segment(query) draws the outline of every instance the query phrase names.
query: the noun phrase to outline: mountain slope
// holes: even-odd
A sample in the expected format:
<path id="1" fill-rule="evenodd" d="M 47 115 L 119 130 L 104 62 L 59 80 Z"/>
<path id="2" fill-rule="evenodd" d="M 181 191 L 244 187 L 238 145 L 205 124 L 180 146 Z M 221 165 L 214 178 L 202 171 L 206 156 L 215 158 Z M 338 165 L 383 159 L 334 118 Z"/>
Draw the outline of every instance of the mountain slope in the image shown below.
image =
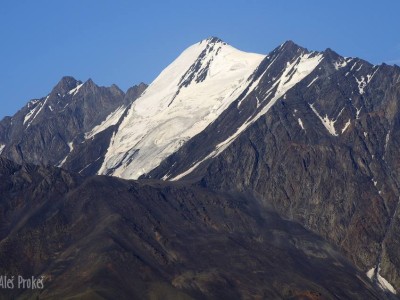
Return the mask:
<path id="1" fill-rule="evenodd" d="M 71 77 L 64 77 L 45 98 L 32 100 L 12 117 L 3 119 L 0 123 L 0 136 L 1 154 L 17 162 L 28 162 L 38 164 L 63 165 L 75 147 L 85 142 L 85 137 L 94 135 L 101 131 L 101 124 L 105 122 L 106 118 L 117 111 L 123 113 L 124 109 L 128 106 L 142 93 L 146 86 L 141 85 L 133 87 L 126 96 L 115 84 L 110 87 L 99 87 L 91 79 L 83 83 Z M 109 126 L 114 124 L 108 122 Z"/>
<path id="2" fill-rule="evenodd" d="M 249 78 L 264 56 L 239 51 L 216 38 L 210 38 L 188 48 L 169 66 L 159 75 L 140 98 L 134 103 L 118 129 L 111 142 L 101 169 L 98 173 L 127 178 L 136 178 L 156 167 L 163 159 L 177 150 L 180 146 L 215 120 L 249 85 Z"/>
<path id="3" fill-rule="evenodd" d="M 206 299 L 268 298 L 303 299 L 308 296 L 317 299 L 386 299 L 385 295 L 370 283 L 366 276 L 353 267 L 334 247 L 294 222 L 284 220 L 270 208 L 262 207 L 257 196 L 251 193 L 216 193 L 209 190 L 179 184 L 156 181 L 128 181 L 107 176 L 82 177 L 57 168 L 28 165 L 20 166 L 0 157 L 0 270 L 2 274 L 45 277 L 43 290 L 6 290 L 0 294 L 1 299 L 19 298 L 60 299 L 156 299 Z"/>
<path id="4" fill-rule="evenodd" d="M 283 93 L 271 87 L 286 81 L 285 64 L 293 65 L 307 51 L 289 42 L 274 51 L 269 56 L 278 60 L 271 62 L 266 58 L 259 68 L 264 74 L 253 91 L 233 103 L 216 121 L 149 173 L 147 177 L 196 182 L 202 186 L 219 190 L 254 190 L 261 194 L 265 202 L 272 205 L 287 218 L 297 221 L 337 245 L 361 269 L 382 285 L 383 277 L 392 285 L 388 290 L 400 290 L 400 264 L 398 256 L 400 178 L 399 174 L 398 131 L 400 88 L 400 68 L 385 65 L 375 66 L 356 58 L 343 58 L 329 49 L 315 56 L 321 57 L 317 66 L 302 80 Z"/>

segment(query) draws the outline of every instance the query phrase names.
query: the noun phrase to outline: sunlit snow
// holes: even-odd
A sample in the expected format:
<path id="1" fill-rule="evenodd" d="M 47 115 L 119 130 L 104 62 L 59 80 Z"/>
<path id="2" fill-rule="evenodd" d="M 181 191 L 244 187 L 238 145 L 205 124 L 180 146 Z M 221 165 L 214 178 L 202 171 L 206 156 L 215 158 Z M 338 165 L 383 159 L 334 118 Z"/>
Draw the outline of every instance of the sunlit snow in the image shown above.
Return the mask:
<path id="1" fill-rule="evenodd" d="M 358 108 L 360 109 L 356 108 L 356 119 L 359 119 L 359 116 L 362 109 L 362 107 Z"/>
<path id="2" fill-rule="evenodd" d="M 171 64 L 165 69 L 133 104 L 112 140 L 106 154 L 104 162 L 99 172 L 101 174 L 111 174 L 115 176 L 134 179 L 158 166 L 161 161 L 181 147 L 187 140 L 203 130 L 221 114 L 243 91 L 250 84 L 247 80 L 264 58 L 264 55 L 242 52 L 220 41 L 216 42 L 214 47 L 207 47 L 209 40 L 205 40 L 190 47 L 186 50 Z M 183 76 L 188 76 L 190 70 L 194 69 L 193 64 L 197 60 L 199 68 L 194 75 L 198 79 L 199 74 L 207 74 L 203 81 L 193 80 L 185 87 L 180 84 Z M 199 58 L 203 51 L 209 49 L 202 59 Z"/>
<path id="3" fill-rule="evenodd" d="M 62 167 L 63 165 L 66 161 L 69 155 L 73 150 L 73 142 L 69 142 L 68 144 L 69 148 L 69 152 L 63 160 L 59 163 L 58 167 Z"/>
<path id="4" fill-rule="evenodd" d="M 83 85 L 83 82 L 82 84 L 78 84 L 75 88 L 69 91 L 68 94 L 73 96 L 77 94 L 79 90 Z"/>
<path id="5" fill-rule="evenodd" d="M 302 129 L 302 130 L 306 130 L 305 129 L 303 125 L 303 123 L 301 119 L 302 118 L 298 118 L 298 122 L 300 126 Z"/>
<path id="6" fill-rule="evenodd" d="M 32 110 L 25 116 L 23 124 L 24 124 L 29 121 L 29 122 L 26 128 L 28 128 L 34 120 L 39 114 L 43 108 L 46 104 L 49 98 L 49 96 L 48 95 L 45 99 L 45 100 L 43 103 L 41 102 Z"/>
<path id="7" fill-rule="evenodd" d="M 40 106 L 39 104 L 38 106 L 37 106 L 31 110 L 25 115 L 23 123 L 24 125 L 28 120 L 29 122 L 29 120 L 35 112 Z"/>
<path id="8" fill-rule="evenodd" d="M 331 119 L 326 115 L 323 117 L 321 116 L 313 105 L 314 104 L 310 104 L 310 106 L 315 114 L 316 114 L 321 121 L 324 126 L 328 131 L 331 135 L 335 136 L 339 135 L 336 132 L 334 125 L 336 121 L 336 120 Z"/>
<path id="9" fill-rule="evenodd" d="M 389 291 L 394 294 L 397 294 L 395 289 L 394 288 L 385 278 L 381 276 L 379 272 L 377 273 L 377 277 L 380 287 L 384 290 L 385 290 Z"/>
<path id="10" fill-rule="evenodd" d="M 394 288 L 385 278 L 380 275 L 380 268 L 379 266 L 377 271 L 376 272 L 376 268 L 372 268 L 365 274 L 372 280 L 377 280 L 377 283 L 379 287 L 383 290 L 388 291 L 394 294 L 397 294 L 396 290 Z"/>
<path id="11" fill-rule="evenodd" d="M 341 132 L 343 134 L 350 125 L 351 123 L 350 119 L 349 119 L 344 126 Z"/>
<path id="12" fill-rule="evenodd" d="M 388 144 L 388 143 L 390 139 L 390 129 L 386 135 L 385 140 L 385 145 L 384 148 L 386 152 Z"/>
<path id="13" fill-rule="evenodd" d="M 310 87 L 319 77 L 320 76 L 316 76 L 307 86 L 308 87 Z"/>
<path id="14" fill-rule="evenodd" d="M 354 78 L 355 78 L 358 85 L 359 92 L 361 95 L 364 94 L 364 90 L 367 84 L 367 82 L 365 80 L 364 75 L 363 77 L 362 75 L 360 80 L 358 79 L 354 76 Z"/>
<path id="15" fill-rule="evenodd" d="M 375 75 L 378 70 L 379 70 L 380 66 L 375 66 L 374 65 L 374 69 L 376 67 L 376 70 L 372 73 L 374 74 L 368 74 L 367 77 L 367 83 L 369 83 Z"/>
<path id="16" fill-rule="evenodd" d="M 347 64 L 347 63 L 351 61 L 351 59 L 347 61 L 344 57 L 343 59 L 341 59 L 338 61 L 334 62 L 335 69 L 338 70 L 341 68 L 345 67 Z"/>
<path id="17" fill-rule="evenodd" d="M 113 112 L 100 124 L 96 126 L 89 132 L 85 133 L 85 139 L 88 139 L 103 131 L 113 125 L 117 124 L 117 123 L 123 114 L 126 108 L 125 106 L 120 106 Z"/>

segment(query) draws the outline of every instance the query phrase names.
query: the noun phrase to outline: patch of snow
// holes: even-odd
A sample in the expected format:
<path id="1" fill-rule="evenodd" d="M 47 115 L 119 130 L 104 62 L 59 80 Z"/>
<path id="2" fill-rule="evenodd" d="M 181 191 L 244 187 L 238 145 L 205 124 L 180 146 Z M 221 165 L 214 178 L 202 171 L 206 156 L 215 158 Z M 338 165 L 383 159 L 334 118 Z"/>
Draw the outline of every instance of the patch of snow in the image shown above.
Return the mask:
<path id="1" fill-rule="evenodd" d="M 257 109 L 260 105 L 260 101 L 258 97 L 256 95 L 257 107 L 256 105 Z"/>
<path id="2" fill-rule="evenodd" d="M 278 85 L 277 92 L 274 98 L 277 97 L 279 98 L 295 85 L 303 79 L 309 74 L 313 71 L 323 58 L 322 54 L 319 54 L 312 57 L 313 53 L 303 54 L 296 60 L 292 63 L 288 63 L 286 68 L 282 75 Z M 292 75 L 291 70 L 295 67 L 295 71 Z"/>
<path id="3" fill-rule="evenodd" d="M 363 65 L 362 63 L 360 66 L 356 71 L 356 72 L 360 71 Z"/>
<path id="4" fill-rule="evenodd" d="M 29 120 L 35 112 L 40 106 L 40 104 L 34 108 L 27 113 L 24 118 L 23 125 L 28 121 L 29 121 Z"/>
<path id="5" fill-rule="evenodd" d="M 190 138 L 202 131 L 220 115 L 231 103 L 237 99 L 250 84 L 248 80 L 264 58 L 264 55 L 242 52 L 224 43 L 217 42 L 213 46 L 208 48 L 206 43 L 198 43 L 188 48 L 155 79 L 146 90 L 132 105 L 120 126 L 118 131 L 112 139 L 98 174 L 108 174 L 124 178 L 135 179 L 157 167 L 163 159 L 175 152 Z M 195 78 L 199 78 L 200 71 L 207 75 L 203 81 L 190 80 L 186 87 L 181 84 L 190 72 L 194 70 L 194 61 L 198 67 L 196 73 L 191 73 Z M 205 52 L 204 58 L 200 55 Z"/>
<path id="6" fill-rule="evenodd" d="M 386 135 L 385 140 L 385 144 L 384 148 L 385 152 L 386 152 L 389 140 L 390 140 L 390 129 Z"/>
<path id="7" fill-rule="evenodd" d="M 212 157 L 213 157 L 214 153 L 215 152 L 211 152 L 210 154 L 205 157 L 205 158 L 200 161 L 197 162 L 187 170 L 178 175 L 171 179 L 169 180 L 174 181 L 175 181 L 180 179 L 189 174 L 194 170 L 203 162 Z M 163 180 L 168 180 L 170 176 L 166 175 L 163 178 Z"/>
<path id="8" fill-rule="evenodd" d="M 371 280 L 374 276 L 375 274 L 375 268 L 371 268 L 366 274 Z"/>
<path id="9" fill-rule="evenodd" d="M 5 147 L 4 143 L 3 145 L 2 143 L 0 146 L 0 155 L 1 155 Z"/>
<path id="10" fill-rule="evenodd" d="M 397 294 L 395 289 L 394 288 L 385 278 L 380 275 L 380 268 L 377 274 L 378 283 L 382 289 L 390 292 L 394 294 Z"/>
<path id="11" fill-rule="evenodd" d="M 374 71 L 372 75 L 370 74 L 367 75 L 367 84 L 370 82 L 378 70 L 379 69 L 379 65 L 375 71 Z"/>
<path id="12" fill-rule="evenodd" d="M 29 101 L 27 105 L 28 109 L 29 108 L 33 105 L 34 105 L 41 100 L 37 99 L 34 99 L 34 100 Z"/>
<path id="13" fill-rule="evenodd" d="M 361 78 L 359 81 L 354 75 L 354 79 L 355 78 L 358 85 L 359 92 L 361 95 L 364 94 L 364 90 L 367 84 L 367 82 L 365 80 L 364 76 L 361 76 Z"/>
<path id="14" fill-rule="evenodd" d="M 51 111 L 53 111 L 53 109 L 50 105 L 48 106 Z"/>
<path id="15" fill-rule="evenodd" d="M 39 105 L 35 107 L 35 109 L 27 114 L 24 119 L 24 125 L 28 120 L 29 122 L 26 128 L 28 128 L 36 117 L 37 117 L 43 108 L 46 104 L 49 98 L 49 96 L 47 96 L 44 101 L 42 104 L 42 102 L 38 104 Z M 38 110 L 36 109 L 39 108 Z"/>
<path id="16" fill-rule="evenodd" d="M 113 125 L 117 124 L 124 112 L 126 108 L 125 106 L 120 106 L 114 111 L 109 115 L 107 117 L 102 123 L 96 126 L 89 132 L 85 133 L 85 139 L 88 139 L 103 131 Z"/>
<path id="17" fill-rule="evenodd" d="M 359 115 L 362 109 L 362 108 L 361 106 L 358 110 L 356 107 L 356 119 L 359 119 Z"/>
<path id="18" fill-rule="evenodd" d="M 345 67 L 346 66 L 348 62 L 345 59 L 340 61 L 334 62 L 335 69 L 338 70 L 341 68 Z"/>
<path id="19" fill-rule="evenodd" d="M 57 166 L 58 167 L 62 167 L 63 165 L 66 161 L 69 155 L 73 150 L 73 142 L 69 142 L 68 144 L 69 148 L 69 152 L 66 156 Z"/>
<path id="20" fill-rule="evenodd" d="M 83 82 L 82 84 L 78 84 L 75 88 L 69 91 L 68 94 L 73 96 L 77 94 L 79 90 L 83 85 Z"/>
<path id="21" fill-rule="evenodd" d="M 326 114 L 323 118 L 314 107 L 313 104 L 309 104 L 314 113 L 316 114 L 321 121 L 325 128 L 327 129 L 330 134 L 334 136 L 338 136 L 335 129 L 334 124 L 337 121 L 335 120 L 331 120 Z"/>
<path id="22" fill-rule="evenodd" d="M 385 147 L 384 149 L 385 151 L 383 155 L 383 160 L 385 160 L 385 157 L 387 148 L 390 138 L 390 129 L 386 135 L 385 140 Z"/>
<path id="23" fill-rule="evenodd" d="M 168 179 L 170 175 L 169 171 L 168 173 L 164 175 L 164 176 L 160 179 L 164 181 L 168 180 Z"/>
<path id="24" fill-rule="evenodd" d="M 346 123 L 341 132 L 343 134 L 350 125 L 351 123 L 350 118 Z"/>
<path id="25" fill-rule="evenodd" d="M 354 70 L 353 69 L 357 64 L 357 62 L 355 62 L 351 68 L 350 71 Z"/>
<path id="26" fill-rule="evenodd" d="M 369 278 L 371 281 L 375 281 L 382 290 L 391 292 L 391 293 L 396 295 L 398 293 L 397 292 L 393 286 L 383 277 L 380 274 L 380 268 L 379 266 L 377 271 L 376 268 L 371 268 L 366 274 Z"/>
<path id="27" fill-rule="evenodd" d="M 316 76 L 307 86 L 307 88 L 311 86 L 319 77 L 320 76 Z"/>
<path id="28" fill-rule="evenodd" d="M 338 119 L 343 112 L 345 108 L 346 107 L 343 107 L 337 116 L 336 119 Z"/>
<path id="29" fill-rule="evenodd" d="M 366 132 L 363 133 L 365 138 L 366 137 L 368 136 L 368 133 Z"/>
<path id="30" fill-rule="evenodd" d="M 94 163 L 98 161 L 101 157 L 102 156 L 98 157 L 95 161 L 90 163 L 87 165 L 82 169 L 78 172 L 79 174 L 90 166 Z"/>
<path id="31" fill-rule="evenodd" d="M 302 129 L 303 130 L 305 130 L 305 128 L 304 128 L 302 120 L 299 118 L 298 117 L 298 122 L 300 126 Z"/>

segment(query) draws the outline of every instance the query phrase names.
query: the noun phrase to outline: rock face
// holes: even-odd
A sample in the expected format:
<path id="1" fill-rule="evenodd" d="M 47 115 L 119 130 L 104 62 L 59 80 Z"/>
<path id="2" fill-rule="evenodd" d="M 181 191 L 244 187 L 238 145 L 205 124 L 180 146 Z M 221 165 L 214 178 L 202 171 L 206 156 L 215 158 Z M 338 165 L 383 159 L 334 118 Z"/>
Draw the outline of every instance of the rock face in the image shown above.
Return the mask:
<path id="1" fill-rule="evenodd" d="M 263 299 L 267 298 L 304 299 L 385 299 L 386 295 L 376 287 L 339 252 L 323 239 L 294 222 L 282 219 L 272 208 L 265 207 L 255 193 L 224 193 L 178 183 L 167 183 L 159 181 L 129 181 L 105 176 L 83 177 L 58 168 L 29 165 L 20 166 L 0 157 L 0 271 L 2 275 L 44 276 L 44 290 L 3 290 L 0 299 L 22 298 L 49 299 L 159 299 Z"/>

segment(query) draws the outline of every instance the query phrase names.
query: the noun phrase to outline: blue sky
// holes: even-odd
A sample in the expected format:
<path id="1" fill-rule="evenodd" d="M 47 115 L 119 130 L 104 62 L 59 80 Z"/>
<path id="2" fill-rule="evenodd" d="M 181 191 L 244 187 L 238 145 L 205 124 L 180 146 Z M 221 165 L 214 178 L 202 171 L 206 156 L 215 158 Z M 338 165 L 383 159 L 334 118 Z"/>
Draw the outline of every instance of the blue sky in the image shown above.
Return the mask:
<path id="1" fill-rule="evenodd" d="M 75 0 L 65 1 L 43 0 L 36 1 L 22 0 L 3 0 L 0 7 L 0 118 L 13 114 L 29 100 L 45 96 L 63 75 L 69 75 L 84 81 L 91 77 L 98 85 L 116 84 L 124 90 L 133 85 L 142 82 L 149 83 L 188 46 L 210 36 L 217 36 L 240 50 L 261 53 L 267 53 L 289 38 L 302 46 L 314 50 L 323 50 L 329 47 L 345 56 L 357 56 L 376 64 L 385 63 L 400 65 L 400 19 L 398 15 L 400 8 L 400 1 L 389 0 L 373 1 L 331 1 L 311 0 L 299 1 L 235 0 L 173 1 Z"/>

